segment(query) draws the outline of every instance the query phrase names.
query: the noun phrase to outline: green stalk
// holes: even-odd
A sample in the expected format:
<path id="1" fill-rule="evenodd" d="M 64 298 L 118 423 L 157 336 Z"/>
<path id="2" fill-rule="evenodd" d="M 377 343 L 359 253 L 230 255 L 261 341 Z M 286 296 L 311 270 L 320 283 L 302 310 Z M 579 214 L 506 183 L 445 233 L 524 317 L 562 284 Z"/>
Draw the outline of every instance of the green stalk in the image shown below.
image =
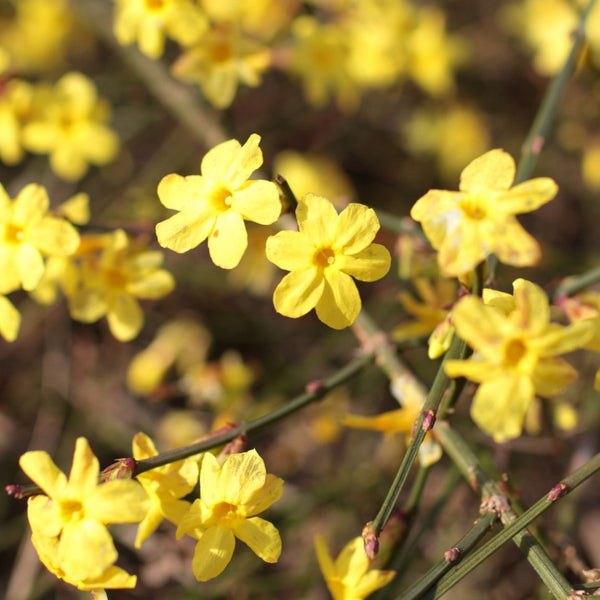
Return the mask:
<path id="1" fill-rule="evenodd" d="M 592 285 L 600 281 L 600 267 L 590 270 L 580 275 L 569 277 L 563 280 L 557 288 L 550 294 L 553 300 L 565 295 L 569 296 L 583 290 Z"/>
<path id="2" fill-rule="evenodd" d="M 511 538 L 526 554 L 529 561 L 555 598 L 566 599 L 572 591 L 572 587 L 557 569 L 534 537 L 523 531 L 559 498 L 569 493 L 600 469 L 600 452 L 589 461 L 566 478 L 530 508 L 518 517 L 504 501 L 505 497 L 481 467 L 474 455 L 468 456 L 470 452 L 461 438 L 446 425 L 441 425 L 436 431 L 438 439 L 448 453 L 453 459 L 467 480 L 476 488 L 480 486 L 486 489 L 488 494 L 492 490 L 496 504 L 504 506 L 501 514 L 505 528 L 488 542 L 467 557 L 447 576 L 441 580 L 431 598 L 439 598 L 449 590 Z"/>

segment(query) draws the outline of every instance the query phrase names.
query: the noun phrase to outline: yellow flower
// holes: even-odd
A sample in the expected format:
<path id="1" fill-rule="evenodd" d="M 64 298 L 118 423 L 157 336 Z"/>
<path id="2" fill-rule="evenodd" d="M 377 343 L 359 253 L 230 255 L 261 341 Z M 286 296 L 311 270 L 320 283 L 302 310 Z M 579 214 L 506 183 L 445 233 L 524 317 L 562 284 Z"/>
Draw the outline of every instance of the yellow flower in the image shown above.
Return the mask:
<path id="1" fill-rule="evenodd" d="M 22 189 L 14 201 L 10 199 L 4 188 L 0 185 L 0 295 L 19 289 L 31 290 L 36 287 L 45 271 L 44 256 L 67 256 L 75 252 L 79 243 L 79 236 L 74 227 L 64 220 L 48 215 L 49 201 L 46 190 L 39 185 L 29 184 Z"/>
<path id="2" fill-rule="evenodd" d="M 40 113 L 35 115 L 23 128 L 23 145 L 31 152 L 50 155 L 50 163 L 54 172 L 63 179 L 70 181 L 78 180 L 86 174 L 89 164 L 104 165 L 114 159 L 117 154 L 119 146 L 118 137 L 105 123 L 109 116 L 108 104 L 98 98 L 93 82 L 81 73 L 71 72 L 63 76 L 54 86 L 51 99 Z"/>
<path id="3" fill-rule="evenodd" d="M 69 297 L 69 306 L 71 315 L 74 319 L 86 322 L 94 322 L 106 315 L 111 332 L 119 341 L 128 341 L 134 338 L 143 326 L 144 316 L 137 299 L 156 299 L 161 298 L 171 292 L 174 286 L 174 279 L 170 273 L 160 268 L 164 258 L 160 251 L 148 251 L 144 247 L 131 244 L 124 230 L 117 230 L 105 237 L 105 245 L 99 254 L 93 252 L 82 255 L 78 287 Z"/>
<path id="4" fill-rule="evenodd" d="M 172 71 L 175 76 L 185 81 L 199 84 L 208 100 L 218 108 L 227 108 L 233 101 L 240 82 L 254 88 L 260 84 L 262 74 L 270 64 L 270 53 L 268 49 L 254 40 L 244 36 L 233 24 L 224 24 L 215 27 L 202 37 L 200 41 L 183 53 L 173 64 Z"/>
<path id="5" fill-rule="evenodd" d="M 511 156 L 499 148 L 486 153 L 473 161 L 462 171 L 458 192 L 431 190 L 417 201 L 411 211 L 411 217 L 422 224 L 425 234 L 438 252 L 438 261 L 442 274 L 449 276 L 459 276 L 471 270 L 492 253 L 496 254 L 502 262 L 517 266 L 529 266 L 537 263 L 540 256 L 539 244 L 520 225 L 514 215 L 534 210 L 553 198 L 557 191 L 556 183 L 551 178 L 538 178 L 527 181 L 511 188 L 515 175 L 515 164 Z"/>
<path id="6" fill-rule="evenodd" d="M 281 552 L 281 541 L 278 530 L 269 522 L 257 516 L 281 497 L 283 480 L 266 473 L 264 462 L 255 450 L 227 456 L 222 466 L 212 454 L 205 453 L 202 460 L 200 476 L 200 498 L 195 501 L 180 523 L 177 532 L 178 538 L 187 533 L 198 539 L 192 564 L 193 571 L 198 581 L 206 581 L 219 575 L 231 560 L 236 537 L 245 543 L 265 562 L 273 563 L 277 561 Z"/>
<path id="7" fill-rule="evenodd" d="M 22 142 L 22 129 L 31 113 L 34 95 L 34 87 L 26 81 L 17 78 L 8 81 L 0 94 L 0 160 L 9 165 L 15 165 L 23 159 L 25 152 Z"/>
<path id="8" fill-rule="evenodd" d="M 356 537 L 347 544 L 334 562 L 330 556 L 324 538 L 316 535 L 314 542 L 319 564 L 329 590 L 335 600 L 362 600 L 377 590 L 388 584 L 395 576 L 395 571 L 370 569 L 370 561 L 366 555 L 364 550 L 362 537 Z"/>
<path id="9" fill-rule="evenodd" d="M 384 276 L 389 269 L 391 261 L 390 253 L 384 246 L 372 243 L 380 226 L 375 211 L 361 204 L 351 203 L 338 215 L 330 200 L 308 193 L 298 204 L 296 211 L 299 231 L 282 231 L 268 239 L 266 249 L 267 258 L 280 268 L 292 271 L 281 280 L 274 293 L 274 305 L 277 311 L 287 317 L 296 318 L 304 315 L 314 308 L 320 321 L 333 328 L 341 329 L 352 324 L 360 312 L 361 302 L 353 277 L 361 281 L 374 281 Z"/>
<path id="10" fill-rule="evenodd" d="M 194 2 L 187 0 L 117 0 L 115 9 L 114 24 L 114 34 L 121 45 L 129 45 L 137 41 L 142 52 L 152 58 L 159 58 L 163 53 L 166 35 L 183 44 L 191 44 L 205 33 L 207 25 L 206 20 Z"/>
<path id="11" fill-rule="evenodd" d="M 99 465 L 85 438 L 77 438 L 71 471 L 68 479 L 57 467 L 47 453 L 42 451 L 26 452 L 20 459 L 21 469 L 47 494 L 31 497 L 28 502 L 28 517 L 32 531 L 32 540 L 42 561 L 55 575 L 82 589 L 92 589 L 100 587 L 111 587 L 110 581 L 116 578 L 118 584 L 125 583 L 125 587 L 133 587 L 136 578 L 113 566 L 118 554 L 106 525 L 112 523 L 124 523 L 137 522 L 144 518 L 148 507 L 147 494 L 139 484 L 131 480 L 115 480 L 98 485 Z"/>
<path id="12" fill-rule="evenodd" d="M 14 341 L 17 337 L 20 328 L 21 316 L 19 312 L 10 301 L 4 296 L 0 296 L 0 335 L 6 340 L 10 342 Z"/>
<path id="13" fill-rule="evenodd" d="M 543 290 L 529 281 L 519 279 L 514 282 L 514 309 L 507 313 L 472 296 L 463 298 L 455 307 L 452 314 L 457 333 L 472 347 L 475 353 L 471 360 L 446 360 L 445 371 L 451 377 L 465 377 L 480 384 L 473 400 L 471 415 L 478 426 L 499 442 L 518 437 L 521 433 L 524 420 L 536 394 L 543 396 L 555 396 L 578 375 L 566 361 L 556 356 L 584 346 L 593 334 L 593 323 L 583 321 L 564 327 L 550 322 L 550 312 L 548 300 Z"/>
<path id="14" fill-rule="evenodd" d="M 183 177 L 176 174 L 165 175 L 158 187 L 158 195 L 164 206 L 181 212 L 156 225 L 156 233 L 160 245 L 180 253 L 193 249 L 208 237 L 208 248 L 212 261 L 219 267 L 230 269 L 237 266 L 247 246 L 247 234 L 243 219 L 266 225 L 275 222 L 279 216 L 281 209 L 278 191 L 274 183 L 263 180 L 248 181 L 249 176 L 263 163 L 262 153 L 259 147 L 260 137 L 253 133 L 242 147 L 237 140 L 229 140 L 216 146 L 205 155 L 201 164 L 201 175 Z"/>
<path id="15" fill-rule="evenodd" d="M 428 343 L 429 347 L 428 354 L 431 359 L 437 358 L 447 350 L 451 342 L 454 329 L 448 321 L 448 317 L 452 304 L 456 301 L 457 286 L 455 281 L 443 279 L 431 280 L 420 277 L 414 279 L 414 287 L 424 302 L 418 302 L 409 292 L 402 292 L 399 296 L 400 301 L 406 311 L 413 315 L 415 319 L 397 326 L 392 333 L 395 340 L 400 341 L 408 340 L 431 333 Z"/>
<path id="16" fill-rule="evenodd" d="M 138 480 L 147 492 L 150 502 L 150 507 L 145 517 L 139 525 L 135 543 L 136 549 L 155 531 L 162 519 L 166 518 L 177 525 L 189 508 L 190 503 L 179 499 L 190 493 L 198 480 L 198 463 L 193 457 L 150 470 L 137 476 Z M 148 436 L 142 433 L 137 433 L 133 440 L 132 447 L 133 456 L 137 461 L 149 458 L 158 454 L 153 442 Z"/>

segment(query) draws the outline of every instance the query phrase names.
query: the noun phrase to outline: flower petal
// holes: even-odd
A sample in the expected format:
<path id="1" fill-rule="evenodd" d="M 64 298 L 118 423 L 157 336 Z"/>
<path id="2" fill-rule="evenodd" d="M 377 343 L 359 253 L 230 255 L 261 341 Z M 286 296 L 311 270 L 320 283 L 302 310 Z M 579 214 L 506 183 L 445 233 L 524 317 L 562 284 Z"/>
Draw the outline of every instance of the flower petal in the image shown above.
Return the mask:
<path id="1" fill-rule="evenodd" d="M 530 378 L 526 376 L 519 376 L 507 373 L 493 379 L 487 380 L 480 385 L 475 395 L 471 409 L 471 415 L 476 424 L 485 432 L 492 436 L 496 442 L 503 442 L 520 436 L 526 414 L 534 397 L 534 387 Z"/>
<path id="2" fill-rule="evenodd" d="M 80 238 L 76 229 L 69 223 L 66 220 L 52 217 L 44 217 L 26 231 L 27 240 L 43 252 L 49 255 L 56 256 L 67 256 L 73 254 L 77 249 L 80 242 Z"/>
<path id="3" fill-rule="evenodd" d="M 510 155 L 501 149 L 494 149 L 475 159 L 462 171 L 460 181 L 459 190 L 464 191 L 475 192 L 493 190 L 508 190 L 512 184 L 514 180 L 516 170 L 514 160 Z"/>
<path id="4" fill-rule="evenodd" d="M 281 231 L 276 234 L 267 238 L 266 247 L 266 255 L 269 260 L 278 267 L 285 270 L 291 271 L 304 269 L 313 265 L 313 259 L 315 251 L 315 247 L 310 243 L 306 236 L 299 232 L 293 231 Z"/>
<path id="5" fill-rule="evenodd" d="M 364 205 L 356 203 L 350 203 L 342 211 L 337 219 L 335 237 L 335 248 L 340 250 L 345 254 L 355 254 L 365 249 L 374 239 L 376 234 L 380 228 L 380 224 L 378 219 L 374 210 Z"/>
<path id="6" fill-rule="evenodd" d="M 497 196 L 495 209 L 507 215 L 513 215 L 530 212 L 538 208 L 551 200 L 556 194 L 558 190 L 558 186 L 551 178 L 545 177 L 541 177 L 526 181 L 512 188 L 505 193 Z"/>
<path id="7" fill-rule="evenodd" d="M 274 223 L 279 217 L 281 212 L 281 204 L 277 188 L 273 182 L 262 180 L 245 182 L 242 186 L 233 192 L 231 206 L 233 210 L 241 214 L 244 219 L 261 224 L 266 225 Z"/>
<path id="8" fill-rule="evenodd" d="M 113 480 L 98 485 L 85 501 L 86 514 L 98 521 L 106 524 L 111 523 L 135 523 L 140 521 L 145 517 L 150 505 L 147 493 L 139 482 L 132 480 Z"/>
<path id="9" fill-rule="evenodd" d="M 207 529 L 200 538 L 196 546 L 192 563 L 192 569 L 196 578 L 200 581 L 207 581 L 219 575 L 226 567 L 229 563 L 231 559 L 235 545 L 235 538 L 233 532 L 227 528 L 218 526 Z"/>
<path id="10" fill-rule="evenodd" d="M 388 584 L 395 576 L 396 572 L 392 570 L 371 570 L 365 574 L 353 589 L 353 592 L 357 598 L 365 598 L 377 590 Z"/>
<path id="11" fill-rule="evenodd" d="M 175 285 L 175 281 L 172 275 L 165 270 L 158 270 L 150 273 L 142 278 L 132 282 L 127 285 L 127 291 L 132 295 L 138 298 L 145 299 L 156 299 L 164 297 L 174 289 Z"/>
<path id="12" fill-rule="evenodd" d="M 29 184 L 22 189 L 15 200 L 13 206 L 13 217 L 15 222 L 23 226 L 30 226 L 44 216 L 48 209 L 49 203 L 49 199 L 45 188 L 36 184 Z"/>
<path id="13" fill-rule="evenodd" d="M 255 518 L 245 519 L 238 524 L 234 530 L 235 536 L 247 545 L 260 558 L 264 561 L 270 563 L 276 563 L 280 556 L 282 547 L 280 535 L 276 527 L 271 523 L 259 517 L 253 517 Z"/>
<path id="14" fill-rule="evenodd" d="M 17 338 L 21 321 L 21 316 L 19 312 L 9 300 L 5 296 L 0 296 L 0 334 L 6 340 L 10 342 L 14 341 Z"/>
<path id="15" fill-rule="evenodd" d="M 490 238 L 493 244 L 493 251 L 497 254 L 500 261 L 506 264 L 517 266 L 531 266 L 537 264 L 541 256 L 541 251 L 538 242 L 522 228 L 516 218 L 512 217 L 505 222 L 497 225 L 493 229 Z"/>
<path id="16" fill-rule="evenodd" d="M 296 210 L 296 216 L 300 232 L 306 235 L 315 247 L 331 246 L 334 242 L 337 225 L 338 215 L 332 203 L 328 200 L 320 196 L 309 193 L 299 200 Z"/>
<path id="17" fill-rule="evenodd" d="M 198 175 L 183 177 L 177 174 L 170 174 L 163 177 L 158 186 L 157 191 L 160 201 L 165 207 L 179 211 L 194 212 L 204 212 L 202 207 L 208 204 L 208 197 L 212 189 L 212 185 L 203 177 Z"/>
<path id="18" fill-rule="evenodd" d="M 532 378 L 536 393 L 544 397 L 551 397 L 560 394 L 566 386 L 577 378 L 577 371 L 568 363 L 564 360 L 559 358 L 542 358 L 538 362 L 532 376 Z"/>
<path id="19" fill-rule="evenodd" d="M 156 225 L 156 233 L 158 241 L 161 246 L 172 250 L 179 253 L 184 253 L 196 247 L 207 238 L 215 224 L 216 219 L 206 207 L 202 212 L 181 212 Z"/>
<path id="20" fill-rule="evenodd" d="M 306 269 L 293 271 L 284 277 L 275 289 L 273 298 L 274 306 L 277 312 L 285 316 L 292 318 L 297 318 L 306 314 L 316 306 L 323 293 L 325 286 L 325 280 L 316 267 L 312 267 Z"/>
<path id="21" fill-rule="evenodd" d="M 107 319 L 111 333 L 120 341 L 129 341 L 137 336 L 143 325 L 144 318 L 143 313 L 136 299 L 132 296 L 128 294 L 120 294 L 111 301 L 107 315 Z"/>
<path id="22" fill-rule="evenodd" d="M 18 269 L 23 288 L 28 291 L 32 290 L 37 286 L 43 275 L 44 271 L 44 262 L 39 250 L 29 243 L 23 243 L 18 246 L 15 255 Z"/>
<path id="23" fill-rule="evenodd" d="M 342 329 L 349 326 L 356 320 L 361 308 L 361 301 L 360 296 L 355 284 L 350 276 L 338 271 L 325 269 L 325 283 L 322 294 L 315 308 L 318 318 L 324 323 L 330 327 L 336 329 Z"/>
<path id="24" fill-rule="evenodd" d="M 233 210 L 227 210 L 219 215 L 213 228 L 209 236 L 208 245 L 210 256 L 214 264 L 225 269 L 231 269 L 236 267 L 239 263 L 247 247 L 247 232 L 241 215 Z"/>
<path id="25" fill-rule="evenodd" d="M 336 257 L 336 263 L 339 263 L 340 270 L 352 276 L 361 281 L 371 282 L 379 279 L 385 276 L 389 270 L 391 263 L 391 257 L 389 251 L 383 245 L 377 244 L 371 244 L 366 248 L 352 256 L 344 255 Z"/>
<path id="26" fill-rule="evenodd" d="M 251 496 L 246 502 L 245 508 L 248 515 L 255 515 L 261 513 L 277 501 L 281 497 L 283 490 L 283 480 L 273 475 L 268 473 L 266 477 L 264 485 Z"/>
<path id="27" fill-rule="evenodd" d="M 221 500 L 233 504 L 237 506 L 244 505 L 252 496 L 256 492 L 264 486 L 266 478 L 266 468 L 263 460 L 254 449 L 247 452 L 229 455 L 223 464 L 221 469 L 220 484 Z"/>

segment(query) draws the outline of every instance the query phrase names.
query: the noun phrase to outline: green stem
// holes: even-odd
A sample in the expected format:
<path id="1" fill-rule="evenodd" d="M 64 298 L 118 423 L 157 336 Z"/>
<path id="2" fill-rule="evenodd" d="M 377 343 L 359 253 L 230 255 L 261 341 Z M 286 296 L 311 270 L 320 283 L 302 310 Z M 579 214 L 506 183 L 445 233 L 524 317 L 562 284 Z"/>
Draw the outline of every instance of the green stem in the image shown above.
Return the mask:
<path id="1" fill-rule="evenodd" d="M 460 437 L 446 425 L 441 425 L 436 430 L 436 434 L 446 451 L 456 463 L 467 480 L 485 489 L 488 493 L 492 490 L 495 501 L 503 506 L 501 514 L 505 528 L 479 549 L 466 557 L 454 571 L 440 581 L 432 598 L 438 598 L 449 590 L 511 538 L 526 554 L 529 560 L 555 598 L 566 599 L 572 590 L 572 586 L 556 568 L 535 538 L 523 530 L 527 527 L 553 504 L 561 496 L 569 493 L 600 469 L 600 453 L 570 475 L 521 515 L 517 516 L 508 504 L 504 503 L 504 496 L 485 472 Z"/>
<path id="2" fill-rule="evenodd" d="M 591 285 L 600 281 L 600 267 L 598 267 L 579 275 L 566 278 L 554 290 L 551 295 L 552 299 L 556 299 L 561 296 L 565 295 L 569 296 L 585 289 Z"/>
<path id="3" fill-rule="evenodd" d="M 558 108 L 563 93 L 576 68 L 579 56 L 585 40 L 585 24 L 596 0 L 590 0 L 580 16 L 579 23 L 573 34 L 573 44 L 561 71 L 555 76 L 547 90 L 522 148 L 522 152 L 515 178 L 515 184 L 521 183 L 530 177 L 535 167 L 539 155 L 544 145 Z"/>
<path id="4" fill-rule="evenodd" d="M 372 362 L 373 356 L 369 354 L 363 354 L 353 360 L 329 378 L 312 386 L 312 389 L 301 394 L 282 406 L 260 417 L 237 426 L 224 433 L 219 434 L 197 443 L 161 454 L 138 462 L 135 469 L 135 476 L 151 469 L 189 457 L 227 443 L 239 436 L 253 433 L 272 425 L 287 417 L 313 402 L 319 400 L 331 391 L 356 375 Z"/>

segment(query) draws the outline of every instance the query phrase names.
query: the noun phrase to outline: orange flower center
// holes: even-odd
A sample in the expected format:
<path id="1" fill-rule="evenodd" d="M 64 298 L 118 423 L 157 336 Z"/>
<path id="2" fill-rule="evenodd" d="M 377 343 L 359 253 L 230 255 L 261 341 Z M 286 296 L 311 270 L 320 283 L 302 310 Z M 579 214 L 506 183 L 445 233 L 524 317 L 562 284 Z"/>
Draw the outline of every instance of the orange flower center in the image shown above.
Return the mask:
<path id="1" fill-rule="evenodd" d="M 211 203 L 216 213 L 220 213 L 225 212 L 231 208 L 232 201 L 232 197 L 231 193 L 227 188 L 223 187 L 219 187 L 218 189 L 214 190 L 211 196 Z"/>
<path id="2" fill-rule="evenodd" d="M 520 362 L 527 353 L 527 345 L 521 340 L 517 339 L 515 340 L 511 340 L 507 345 L 504 352 L 505 360 L 510 366 L 517 367 Z"/>
<path id="3" fill-rule="evenodd" d="M 234 520 L 239 517 L 238 510 L 236 505 L 225 502 L 220 502 L 213 506 L 212 515 L 214 519 L 221 522 L 226 521 L 230 521 Z"/>
<path id="4" fill-rule="evenodd" d="M 145 0 L 145 3 L 147 10 L 152 11 L 159 11 L 163 9 L 165 4 L 165 0 Z"/>
<path id="5" fill-rule="evenodd" d="M 24 233 L 23 229 L 19 226 L 12 223 L 8 223 L 5 227 L 4 234 L 5 243 L 17 245 L 20 244 L 24 241 Z"/>
<path id="6" fill-rule="evenodd" d="M 481 220 L 487 217 L 487 208 L 484 203 L 478 196 L 466 195 L 466 197 L 460 201 L 460 208 L 467 217 L 476 220 Z"/>
<path id="7" fill-rule="evenodd" d="M 318 267 L 323 269 L 332 265 L 335 263 L 335 252 L 331 248 L 325 247 L 327 248 L 322 248 L 317 251 L 314 256 L 314 261 Z"/>
<path id="8" fill-rule="evenodd" d="M 60 517 L 63 522 L 75 521 L 79 521 L 84 518 L 85 512 L 83 504 L 79 500 L 69 499 L 60 502 Z"/>

